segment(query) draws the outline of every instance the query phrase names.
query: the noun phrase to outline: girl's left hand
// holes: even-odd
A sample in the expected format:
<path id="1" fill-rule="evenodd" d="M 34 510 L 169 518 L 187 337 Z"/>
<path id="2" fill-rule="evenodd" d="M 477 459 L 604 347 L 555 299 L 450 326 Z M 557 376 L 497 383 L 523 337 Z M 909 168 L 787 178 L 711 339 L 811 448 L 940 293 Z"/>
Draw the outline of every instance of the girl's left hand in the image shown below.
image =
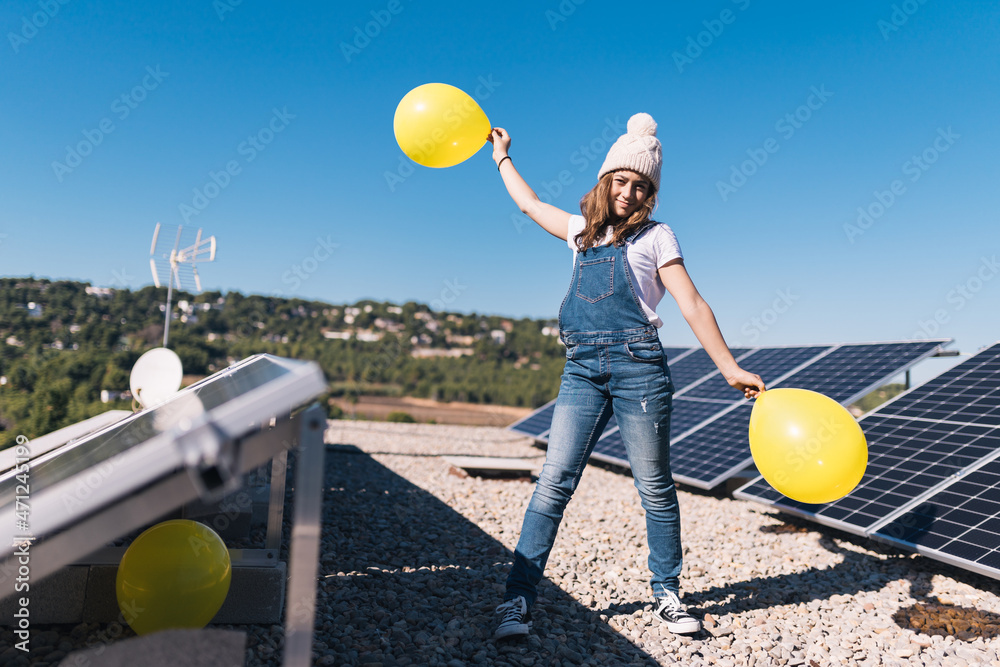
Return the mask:
<path id="1" fill-rule="evenodd" d="M 726 380 L 729 385 L 743 392 L 746 399 L 755 398 L 766 389 L 765 385 L 761 377 L 755 374 L 747 372 L 741 368 L 737 368 L 732 374 L 726 376 Z"/>
<path id="2" fill-rule="evenodd" d="M 511 144 L 511 138 L 504 128 L 492 128 L 490 135 L 486 139 L 493 144 L 493 158 L 496 163 L 504 157 L 508 155 L 509 148 Z"/>

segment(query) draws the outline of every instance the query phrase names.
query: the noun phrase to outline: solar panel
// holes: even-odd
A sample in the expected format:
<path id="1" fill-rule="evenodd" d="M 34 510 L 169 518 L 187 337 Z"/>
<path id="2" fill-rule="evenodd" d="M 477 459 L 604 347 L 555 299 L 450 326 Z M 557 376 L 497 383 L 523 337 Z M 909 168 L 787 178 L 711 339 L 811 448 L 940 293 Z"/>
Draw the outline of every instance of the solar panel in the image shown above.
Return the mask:
<path id="1" fill-rule="evenodd" d="M 287 413 L 325 391 L 326 383 L 317 365 L 265 355 L 257 355 L 186 388 L 164 403 L 143 411 L 92 434 L 70 442 L 31 460 L 29 471 L 31 494 L 31 528 L 39 543 L 33 553 L 37 557 L 45 539 L 100 513 L 103 508 L 180 471 L 189 478 L 197 491 L 207 493 L 240 483 L 237 471 L 246 462 L 235 459 L 234 439 L 262 427 L 262 421 Z M 16 468 L 0 476 L 0 560 L 9 554 L 14 541 L 16 494 L 19 483 Z M 54 565 L 33 556 L 33 570 L 40 576 L 90 552 L 86 550 Z M 116 525 L 106 526 L 108 535 L 83 541 L 100 547 L 119 536 Z M 86 489 L 82 498 L 79 489 Z"/>
<path id="2" fill-rule="evenodd" d="M 898 397 L 880 408 L 879 412 L 914 418 L 980 424 L 996 426 L 1000 425 L 1000 344 L 995 344 L 922 386 L 920 391 L 912 391 Z"/>
<path id="3" fill-rule="evenodd" d="M 783 376 L 805 363 L 815 359 L 818 355 L 831 349 L 830 346 L 807 346 L 799 347 L 764 348 L 755 350 L 738 358 L 740 365 L 751 369 L 766 381 Z M 678 397 L 715 399 L 722 400 L 729 404 L 741 401 L 742 396 L 727 383 L 721 373 L 716 372 L 705 380 L 676 393 Z M 672 429 L 675 433 L 680 434 L 684 430 Z"/>
<path id="4" fill-rule="evenodd" d="M 679 393 L 684 388 L 702 378 L 717 372 L 717 368 L 705 350 L 701 348 L 697 348 L 691 353 L 681 356 L 671 363 L 668 355 L 669 369 L 675 392 Z M 737 357 L 750 350 L 743 348 L 732 348 L 732 353 Z"/>
<path id="5" fill-rule="evenodd" d="M 945 340 L 932 341 L 844 345 L 819 358 L 804 369 L 781 381 L 780 386 L 803 388 L 818 391 L 841 403 L 847 403 L 863 396 L 879 386 L 882 382 L 922 359 L 934 353 Z"/>
<path id="6" fill-rule="evenodd" d="M 297 410 L 327 389 L 319 365 L 261 354 L 249 358 L 184 389 L 165 402 L 32 458 L 31 441 L 15 446 L 15 456 L 31 460 L 0 477 L 0 572 L 16 571 L 25 544 L 30 545 L 31 577 L 33 583 L 105 546 L 109 542 L 152 523 L 196 498 L 212 502 L 240 485 L 244 476 L 270 461 L 273 469 L 284 470 L 286 449 L 299 447 L 288 563 L 287 598 L 295 602 L 295 613 L 285 613 L 284 666 L 297 667 L 311 664 L 321 511 L 325 414 L 320 404 Z M 280 545 L 284 493 L 280 491 L 268 513 L 268 540 L 272 532 L 278 539 L 269 557 L 256 564 L 275 566 Z M 253 549 L 235 549 L 230 552 L 234 567 L 251 562 Z M 14 493 L 26 494 L 30 485 L 29 503 Z M 95 600 L 94 606 L 107 605 L 107 600 Z"/>
<path id="7" fill-rule="evenodd" d="M 507 427 L 508 429 L 534 438 L 538 440 L 544 441 L 551 426 L 552 417 L 555 406 L 555 398 L 527 416 Z"/>
<path id="8" fill-rule="evenodd" d="M 670 426 L 671 434 L 681 434 L 714 417 L 732 405 L 736 401 L 727 401 L 707 399 L 698 400 L 685 397 L 674 398 Z M 730 386 L 730 392 L 736 393 Z"/>
<path id="9" fill-rule="evenodd" d="M 671 417 L 671 434 L 675 439 L 709 419 L 717 416 L 733 405 L 743 402 L 743 396 L 729 385 L 718 371 L 677 392 L 674 399 Z M 820 354 L 830 349 L 827 345 L 810 347 L 768 348 L 757 349 L 738 357 L 739 362 L 765 378 L 775 378 L 784 375 L 815 358 Z"/>
<path id="10" fill-rule="evenodd" d="M 1000 460 L 994 457 L 979 464 L 976 468 L 918 503 L 911 509 L 883 523 L 872 532 L 873 538 L 917 551 L 921 554 L 996 578 L 1000 578 Z"/>
<path id="11" fill-rule="evenodd" d="M 997 429 L 969 424 L 946 424 L 875 414 L 860 421 L 868 442 L 868 465 L 864 478 L 852 492 L 840 500 L 823 505 L 808 505 L 790 500 L 773 490 L 762 478 L 737 491 L 741 499 L 752 499 L 763 492 L 769 502 L 798 515 L 860 535 L 865 535 L 874 524 L 903 507 L 927 490 L 941 483 L 1000 448 L 1000 433 Z"/>
<path id="12" fill-rule="evenodd" d="M 667 357 L 669 363 L 679 359 L 683 355 L 691 353 L 696 348 L 672 347 L 663 347 L 663 350 Z"/>
<path id="13" fill-rule="evenodd" d="M 671 421 L 671 464 L 676 480 L 709 489 L 752 464 L 746 433 L 749 408 L 742 396 L 727 384 L 703 348 L 665 348 L 675 391 Z M 853 400 L 918 361 L 936 352 L 945 340 L 899 343 L 873 343 L 765 348 L 732 348 L 732 352 L 744 367 L 763 376 L 770 386 L 799 387 L 821 392 L 841 402 Z M 627 455 L 613 415 L 594 449 L 594 458 L 627 466 Z M 554 404 L 548 404 L 509 428 L 546 442 Z"/>
<path id="14" fill-rule="evenodd" d="M 597 442 L 592 453 L 592 457 L 601 460 L 623 466 L 629 467 L 626 450 L 619 430 L 617 428 L 612 431 L 605 429 L 604 435 Z"/>
<path id="15" fill-rule="evenodd" d="M 882 343 L 841 345 L 813 356 L 796 370 L 774 378 L 765 378 L 769 388 L 792 387 L 818 391 L 843 404 L 863 395 L 890 377 L 935 352 L 943 340 L 912 343 Z M 712 420 L 680 433 L 671 441 L 671 468 L 676 480 L 702 488 L 710 489 L 753 464 L 748 439 L 748 424 L 751 408 L 748 403 L 722 412 Z M 782 348 L 789 350 L 790 359 L 784 366 L 808 356 L 809 348 Z M 748 355 L 746 368 L 757 371 L 752 361 L 755 355 Z"/>
<path id="16" fill-rule="evenodd" d="M 869 443 L 868 471 L 857 488 L 841 500 L 825 505 L 807 505 L 786 499 L 759 477 L 736 492 L 738 498 L 765 503 L 805 518 L 908 548 L 928 556 L 1000 579 L 1000 558 L 995 550 L 1000 543 L 1000 444 L 1000 403 L 997 399 L 1000 377 L 1000 344 L 995 344 L 928 382 L 885 403 L 860 421 Z"/>

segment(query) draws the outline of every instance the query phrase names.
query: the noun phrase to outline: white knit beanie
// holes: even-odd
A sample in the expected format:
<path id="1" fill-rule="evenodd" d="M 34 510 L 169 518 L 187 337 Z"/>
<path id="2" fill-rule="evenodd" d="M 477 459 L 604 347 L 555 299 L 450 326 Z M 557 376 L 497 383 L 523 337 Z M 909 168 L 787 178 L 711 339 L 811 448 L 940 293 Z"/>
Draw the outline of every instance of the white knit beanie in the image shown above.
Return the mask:
<path id="1" fill-rule="evenodd" d="M 662 157 L 661 143 L 656 137 L 657 124 L 648 113 L 637 113 L 631 117 L 627 123 L 627 133 L 619 138 L 612 146 L 598 174 L 599 179 L 609 172 L 624 169 L 634 171 L 650 179 L 657 191 L 659 186 Z"/>

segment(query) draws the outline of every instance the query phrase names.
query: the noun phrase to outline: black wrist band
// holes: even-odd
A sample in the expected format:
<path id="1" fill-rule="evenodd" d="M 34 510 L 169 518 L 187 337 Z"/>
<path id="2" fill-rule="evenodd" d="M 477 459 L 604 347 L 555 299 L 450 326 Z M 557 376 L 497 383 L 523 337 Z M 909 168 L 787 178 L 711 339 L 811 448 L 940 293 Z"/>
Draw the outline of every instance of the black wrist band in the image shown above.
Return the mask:
<path id="1" fill-rule="evenodd" d="M 509 155 L 507 155 L 502 158 L 501 159 L 497 164 L 498 172 L 504 160 L 508 160 L 511 159 Z"/>

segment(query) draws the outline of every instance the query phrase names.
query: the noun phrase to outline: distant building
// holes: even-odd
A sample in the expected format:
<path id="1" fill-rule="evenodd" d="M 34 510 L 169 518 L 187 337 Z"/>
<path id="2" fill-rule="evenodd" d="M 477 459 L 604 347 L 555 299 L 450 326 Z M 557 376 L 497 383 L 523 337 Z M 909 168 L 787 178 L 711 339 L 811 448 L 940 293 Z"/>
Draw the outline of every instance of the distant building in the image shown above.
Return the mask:
<path id="1" fill-rule="evenodd" d="M 100 396 L 101 403 L 107 403 L 118 400 L 131 400 L 132 396 L 130 390 L 126 390 L 122 391 L 102 389 Z"/>
<path id="2" fill-rule="evenodd" d="M 103 298 L 108 298 L 114 295 L 115 290 L 112 288 L 87 286 L 85 289 L 85 293 L 89 295 L 97 296 Z"/>
<path id="3" fill-rule="evenodd" d="M 459 357 L 473 354 L 474 350 L 469 348 L 437 349 L 433 348 L 420 348 L 411 350 L 411 356 L 415 358 L 448 357 Z"/>
<path id="4" fill-rule="evenodd" d="M 495 329 L 490 332 L 491 338 L 495 344 L 501 345 L 505 344 L 506 340 L 506 332 L 501 329 Z"/>
<path id="5" fill-rule="evenodd" d="M 471 335 L 452 335 L 450 334 L 445 337 L 446 342 L 450 344 L 467 346 L 474 345 L 476 338 Z"/>

